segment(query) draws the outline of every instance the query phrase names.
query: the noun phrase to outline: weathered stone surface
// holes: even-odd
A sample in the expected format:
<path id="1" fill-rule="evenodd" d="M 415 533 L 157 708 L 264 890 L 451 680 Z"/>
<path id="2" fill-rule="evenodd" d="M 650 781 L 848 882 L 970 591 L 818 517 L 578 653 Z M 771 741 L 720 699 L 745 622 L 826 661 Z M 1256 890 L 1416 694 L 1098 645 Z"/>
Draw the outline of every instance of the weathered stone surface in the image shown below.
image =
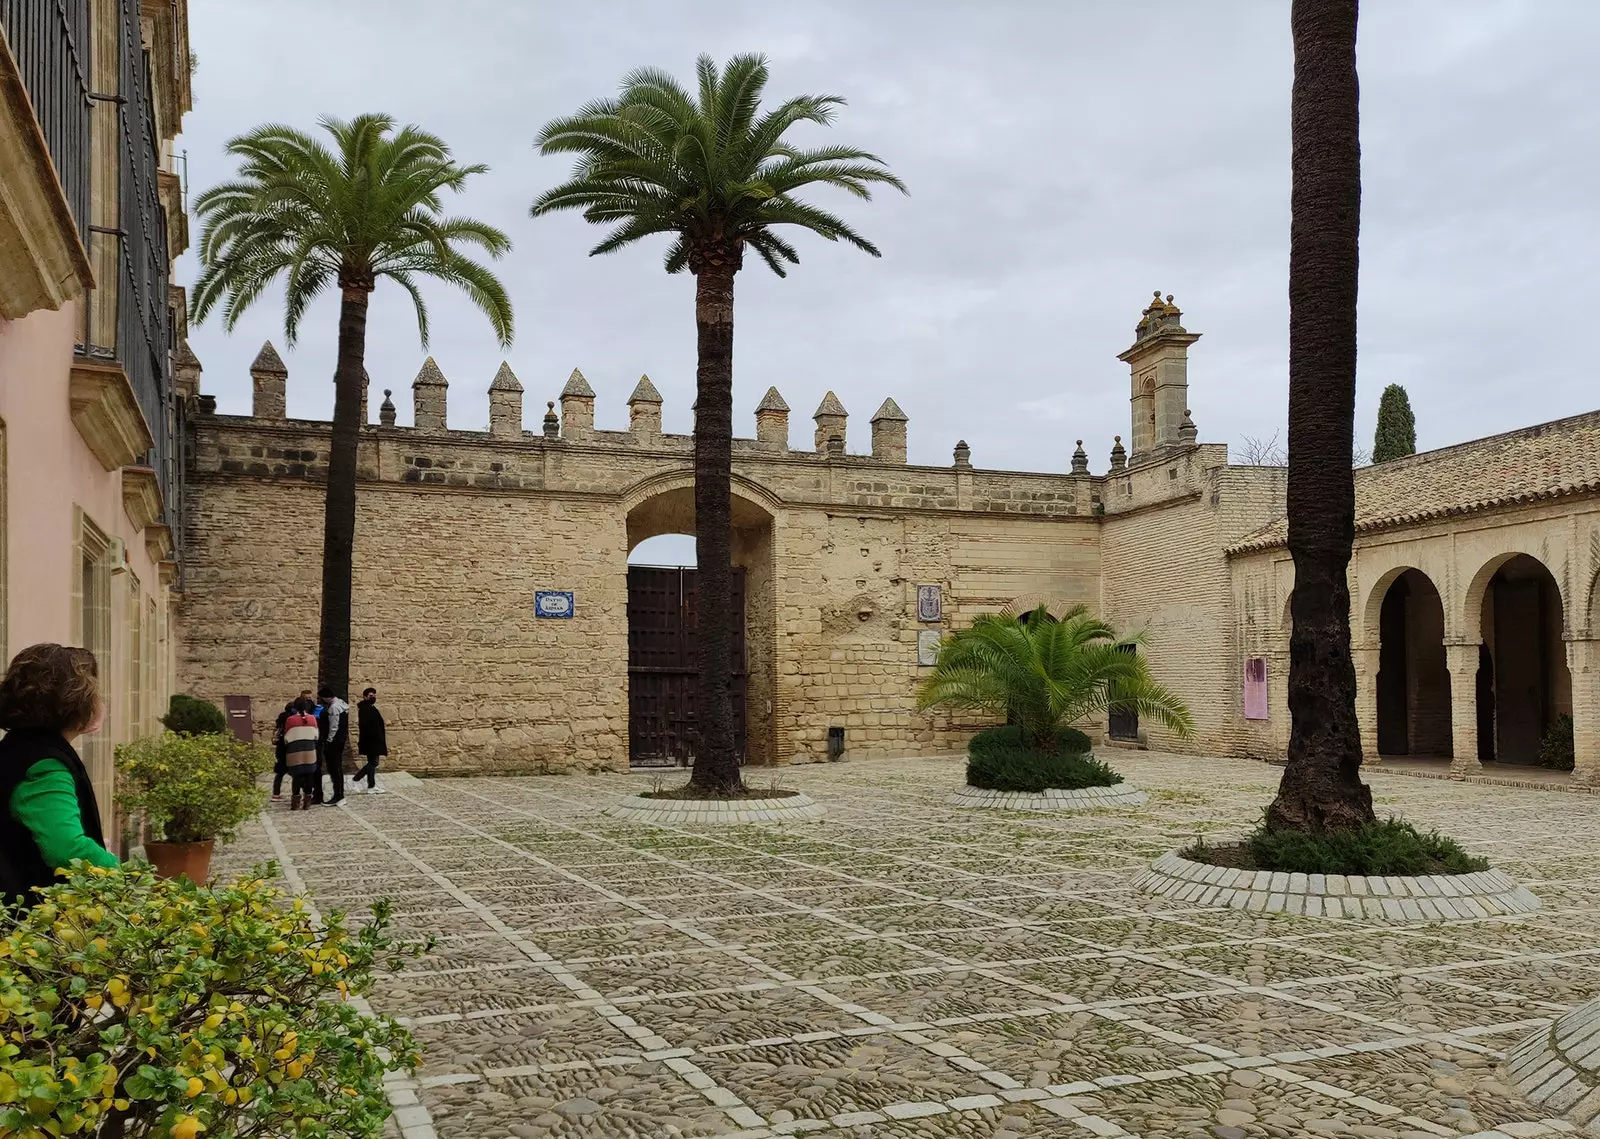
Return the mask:
<path id="1" fill-rule="evenodd" d="M 1152 795 L 1142 811 L 1096 818 L 958 811 L 945 805 L 955 764 L 943 758 L 800 768 L 787 777 L 829 812 L 826 821 L 801 827 L 638 826 L 601 813 L 620 788 L 649 789 L 647 777 L 389 780 L 390 795 L 352 797 L 345 810 L 311 817 L 274 808 L 217 857 L 224 874 L 275 857 L 324 911 L 343 907 L 362 921 L 377 894 L 391 898 L 402 934 L 436 936 L 437 948 L 400 975 L 382 977 L 369 1000 L 376 1011 L 405 1018 L 424 1045 L 423 1069 L 389 1084 L 403 1135 L 444 1139 L 817 1134 L 915 1139 L 1139 1135 L 1151 1139 L 1525 1137 L 1572 1133 L 1553 1102 L 1531 1103 L 1516 1090 L 1522 1055 L 1498 1062 L 1534 1021 L 1600 993 L 1593 813 L 1586 798 L 1396 778 L 1380 788 L 1396 814 L 1425 818 L 1469 844 L 1514 841 L 1519 869 L 1542 884 L 1546 907 L 1513 923 L 1466 920 L 1427 929 L 1200 908 L 1143 894 L 1135 885 L 1151 849 L 1178 835 L 1247 828 L 1269 791 L 1256 764 L 1130 752 L 1117 765 Z M 1574 1018 L 1556 1031 L 1571 1057 L 1600 1045 Z"/>

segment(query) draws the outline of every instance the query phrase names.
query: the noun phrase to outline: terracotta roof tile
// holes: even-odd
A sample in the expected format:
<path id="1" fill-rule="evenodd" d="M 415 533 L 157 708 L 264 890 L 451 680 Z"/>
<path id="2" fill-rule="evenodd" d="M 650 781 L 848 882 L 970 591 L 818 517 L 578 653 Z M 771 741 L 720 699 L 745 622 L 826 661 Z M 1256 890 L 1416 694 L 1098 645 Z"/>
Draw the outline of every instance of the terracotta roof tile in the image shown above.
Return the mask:
<path id="1" fill-rule="evenodd" d="M 1600 491 L 1600 410 L 1359 469 L 1355 472 L 1356 532 L 1380 530 L 1499 507 Z M 1231 554 L 1283 546 L 1287 538 L 1287 518 L 1276 519 L 1229 548 Z"/>

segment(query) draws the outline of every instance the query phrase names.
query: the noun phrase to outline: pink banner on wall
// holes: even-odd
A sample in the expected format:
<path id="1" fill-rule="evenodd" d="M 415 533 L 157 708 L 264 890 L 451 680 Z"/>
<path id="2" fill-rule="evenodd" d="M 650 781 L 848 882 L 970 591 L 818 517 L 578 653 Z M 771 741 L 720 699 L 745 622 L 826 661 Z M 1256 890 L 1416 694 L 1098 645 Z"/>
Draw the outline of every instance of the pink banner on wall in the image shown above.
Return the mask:
<path id="1" fill-rule="evenodd" d="M 1269 720 L 1269 707 L 1266 660 L 1258 657 L 1249 659 L 1246 663 L 1243 696 L 1244 717 L 1250 720 Z"/>

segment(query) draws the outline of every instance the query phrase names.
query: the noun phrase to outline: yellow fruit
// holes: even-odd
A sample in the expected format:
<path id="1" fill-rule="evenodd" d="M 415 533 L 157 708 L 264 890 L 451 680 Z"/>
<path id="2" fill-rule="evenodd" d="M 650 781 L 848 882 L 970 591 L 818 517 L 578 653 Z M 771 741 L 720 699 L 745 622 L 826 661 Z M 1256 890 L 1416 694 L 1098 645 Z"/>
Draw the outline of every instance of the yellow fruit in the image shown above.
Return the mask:
<path id="1" fill-rule="evenodd" d="M 194 1139 L 203 1128 L 197 1117 L 185 1115 L 175 1121 L 170 1131 L 171 1139 Z"/>
<path id="2" fill-rule="evenodd" d="M 202 1080 L 196 1077 L 190 1077 L 187 1082 L 186 1087 L 186 1094 L 188 1098 L 194 1098 L 200 1095 L 204 1090 L 204 1084 Z"/>

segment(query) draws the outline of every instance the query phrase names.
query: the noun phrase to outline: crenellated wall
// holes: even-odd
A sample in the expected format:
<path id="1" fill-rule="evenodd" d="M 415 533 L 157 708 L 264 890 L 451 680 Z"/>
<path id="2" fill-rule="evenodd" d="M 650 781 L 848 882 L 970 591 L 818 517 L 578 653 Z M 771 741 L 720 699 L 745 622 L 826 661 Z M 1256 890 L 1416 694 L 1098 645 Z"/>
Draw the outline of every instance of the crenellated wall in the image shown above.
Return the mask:
<path id="1" fill-rule="evenodd" d="M 1130 448 L 1117 436 L 1101 476 L 1079 440 L 1066 474 L 990 471 L 959 441 L 948 467 L 907 463 L 908 417 L 890 397 L 871 418 L 872 454 L 849 455 L 845 403 L 829 391 L 804 450 L 791 447 L 788 403 L 772 388 L 756 408 L 754 438 L 734 440 L 734 560 L 746 571 L 749 761 L 761 764 L 824 760 L 829 728 L 844 727 L 850 757 L 958 751 L 975 725 L 915 711 L 919 630 L 961 628 L 981 613 L 1046 607 L 1057 616 L 1080 603 L 1122 629 L 1139 630 L 1153 675 L 1189 703 L 1199 731 L 1191 742 L 1141 723 L 1137 744 L 1207 754 L 1283 755 L 1290 735 L 1284 694 L 1293 567 L 1284 545 L 1285 469 L 1229 465 L 1226 446 L 1201 443 L 1188 404 L 1188 333 L 1170 296 L 1146 307 L 1125 360 L 1132 382 Z M 490 386 L 490 429 L 470 432 L 449 427 L 446 378 L 430 358 L 413 384 L 417 427 L 396 428 L 391 400 L 360 434 L 352 682 L 379 688 L 398 768 L 429 772 L 623 770 L 629 758 L 627 555 L 638 542 L 660 533 L 693 532 L 692 436 L 662 433 L 662 396 L 644 376 L 627 397 L 629 431 L 595 429 L 596 389 L 575 369 L 534 432 L 522 427 L 522 384 L 504 364 Z M 1479 650 L 1497 652 L 1491 618 L 1499 577 L 1516 576 L 1503 601 L 1543 615 L 1547 637 L 1515 659 L 1540 660 L 1545 715 L 1573 713 L 1581 779 L 1600 781 L 1600 412 L 1358 471 L 1352 623 L 1364 746 L 1375 757 L 1379 610 L 1386 589 L 1409 567 L 1429 577 L 1444 610 L 1409 617 L 1403 704 L 1415 713 L 1402 736 L 1424 751 L 1451 735 L 1457 775 L 1475 755 L 1480 724 L 1471 714 Z M 254 366 L 255 415 L 194 418 L 179 684 L 202 697 L 248 694 L 263 728 L 290 695 L 315 681 L 323 494 L 330 425 L 283 418 L 286 369 L 268 345 Z M 1256 657 L 1265 663 L 1268 718 L 1245 719 L 1245 668 Z M 536 619 L 534 592 L 573 591 L 572 620 Z M 937 625 L 918 622 L 917 586 L 939 585 L 944 609 Z M 1552 583 L 1541 587 L 1520 554 L 1549 569 Z"/>
<path id="2" fill-rule="evenodd" d="M 630 397 L 631 431 L 593 429 L 594 389 L 576 372 L 560 399 L 567 416 L 543 432 L 509 431 L 502 412 L 490 431 L 450 430 L 443 405 L 444 377 L 430 361 L 418 378 L 425 428 L 363 425 L 360 444 L 352 684 L 379 688 L 400 764 L 415 771 L 624 769 L 628 752 L 626 562 L 631 546 L 654 533 L 692 530 L 692 436 L 660 433 L 660 395 L 643 379 Z M 904 462 L 905 416 L 890 399 L 876 416 L 877 457 L 787 448 L 787 407 L 775 391 L 763 402 L 761 438 L 735 440 L 736 555 L 747 569 L 750 756 L 754 763 L 825 759 L 828 728 L 845 727 L 849 755 L 868 756 L 958 750 L 970 727 L 914 710 L 918 630 L 965 624 L 976 614 L 1044 599 L 1056 610 L 1100 603 L 1099 480 L 1091 476 L 988 471 L 964 461 L 938 469 Z M 320 517 L 330 431 L 322 422 L 212 414 L 194 424 L 190 572 L 181 676 L 187 689 L 203 695 L 250 694 L 259 724 L 266 725 L 288 696 L 313 681 L 320 574 Z M 533 617 L 533 593 L 539 589 L 573 590 L 578 614 L 568 622 Z M 943 621 L 930 626 L 916 620 L 917 585 L 943 589 Z M 515 380 L 507 366 L 494 380 L 508 405 Z"/>

